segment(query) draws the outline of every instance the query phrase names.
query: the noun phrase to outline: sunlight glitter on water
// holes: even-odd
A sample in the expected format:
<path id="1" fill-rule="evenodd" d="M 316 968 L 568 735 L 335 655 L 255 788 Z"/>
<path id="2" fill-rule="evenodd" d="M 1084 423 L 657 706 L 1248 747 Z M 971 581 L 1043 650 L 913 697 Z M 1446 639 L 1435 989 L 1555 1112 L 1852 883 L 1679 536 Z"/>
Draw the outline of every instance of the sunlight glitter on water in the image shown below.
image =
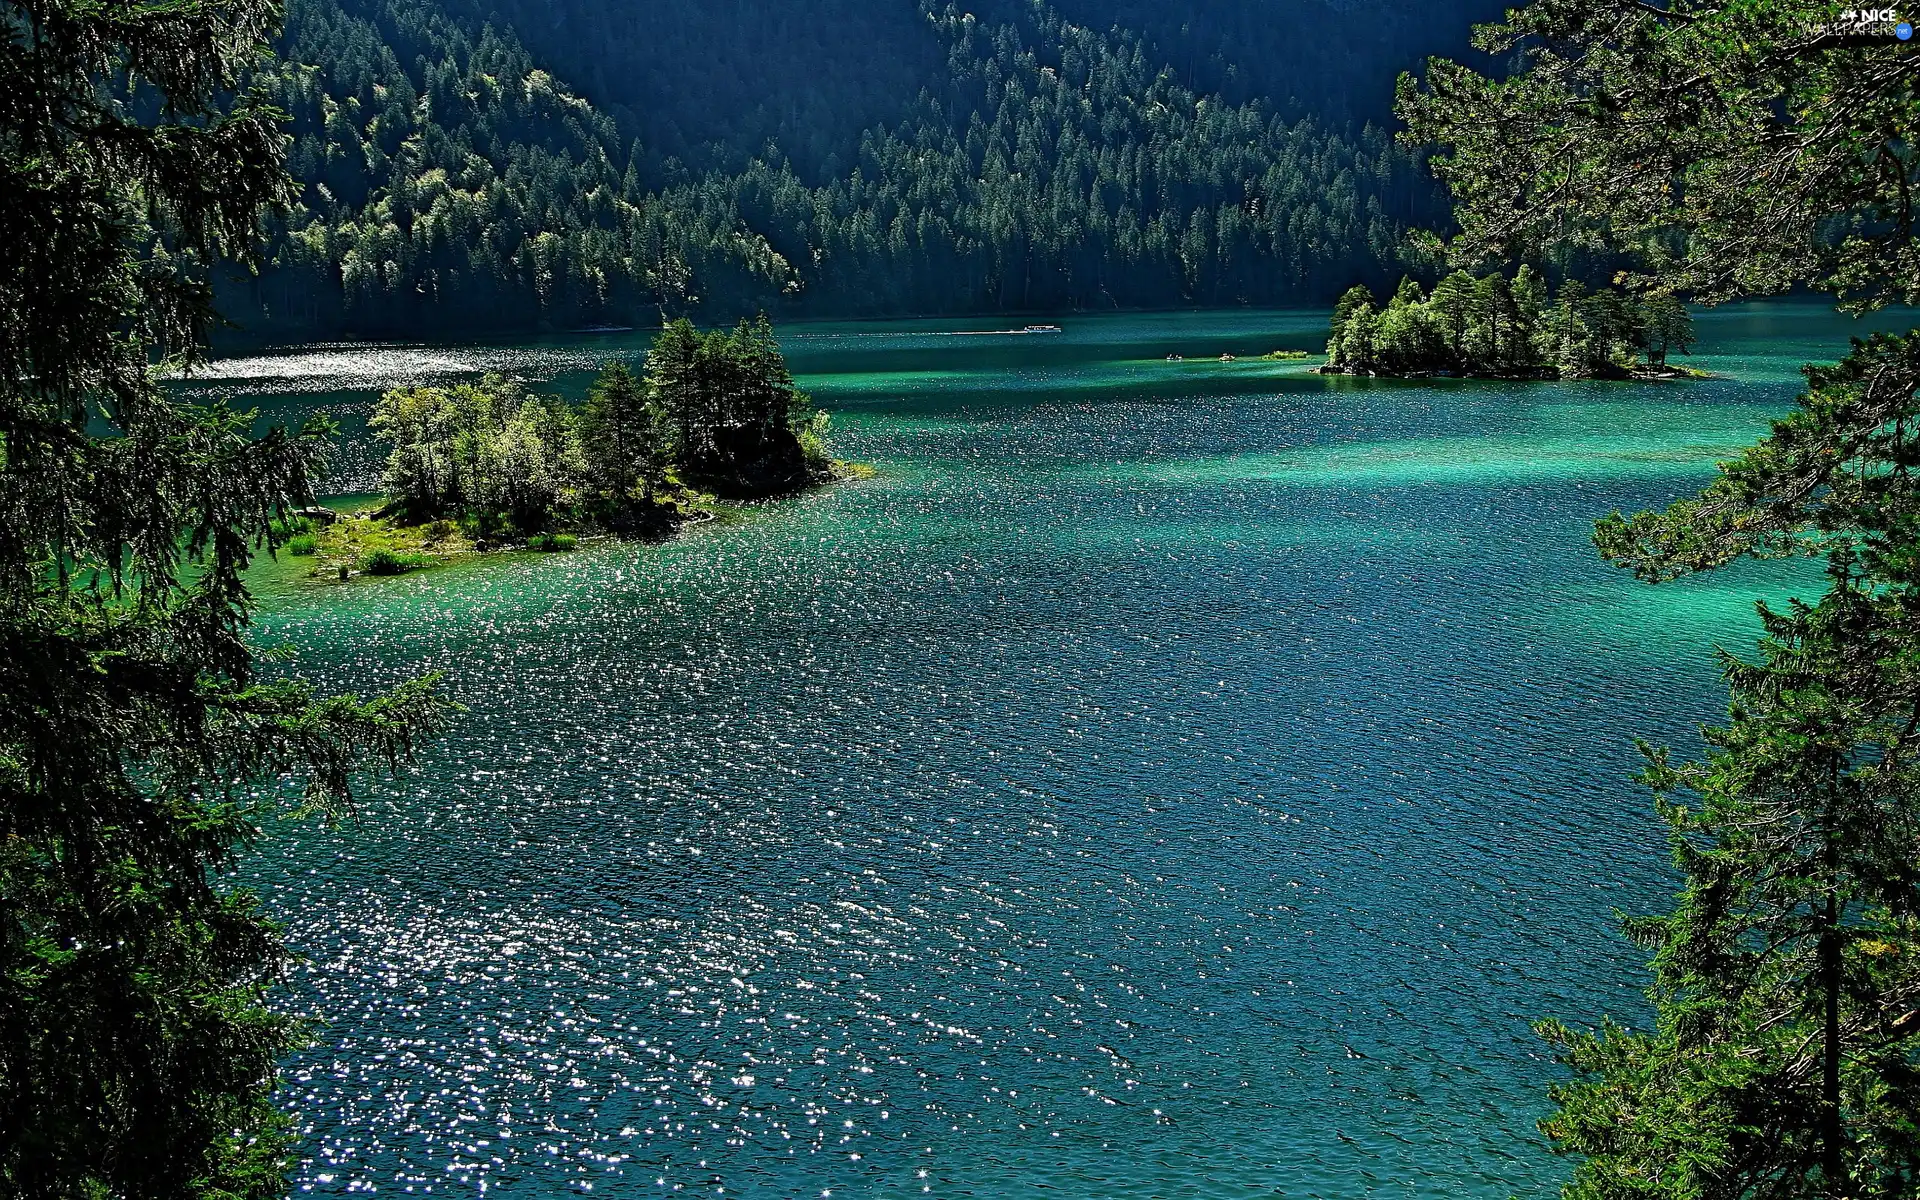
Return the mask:
<path id="1" fill-rule="evenodd" d="M 254 394 L 306 394 L 326 390 L 378 390 L 472 378 L 487 372 L 500 372 L 528 377 L 549 376 L 567 371 L 588 369 L 601 360 L 590 348 L 579 349 L 473 346 L 445 347 L 344 343 L 303 347 L 256 355 L 212 360 L 179 379 L 188 386 Z"/>
<path id="2" fill-rule="evenodd" d="M 760 508 L 748 522 L 656 547 L 618 545 L 271 597 L 261 639 L 300 646 L 297 668 L 326 688 L 368 690 L 435 669 L 470 711 L 404 780 L 370 783 L 357 819 L 341 827 L 277 826 L 244 873 L 311 956 L 287 1002 L 319 1019 L 316 1044 L 287 1063 L 286 1101 L 306 1135 L 296 1183 L 305 1190 L 809 1196 L 1504 1196 L 1549 1190 L 1564 1171 L 1532 1132 L 1553 1067 L 1527 1027 L 1536 1016 L 1637 1013 L 1638 956 L 1613 934 L 1611 910 L 1657 904 L 1665 886 L 1661 830 L 1630 784 L 1633 734 L 1679 739 L 1718 702 L 1704 637 L 1739 634 L 1738 609 L 1690 592 L 1644 591 L 1593 559 L 1584 538 L 1594 515 L 1668 500 L 1711 469 L 1701 429 L 1758 430 L 1792 385 L 1735 380 L 1654 392 L 1644 412 L 1606 392 L 1533 405 L 1504 390 L 1391 386 L 1162 396 L 1150 384 L 937 395 L 866 393 L 842 425 L 844 453 L 880 465 L 879 478 Z M 1065 335 L 1029 373 L 1075 372 L 1074 353 L 1136 359 L 1167 327 L 1147 319 Z M 1282 480 L 1222 469 L 1252 454 L 1320 465 Z M 800 367 L 857 374 L 859 352 L 832 338 Z M 1613 454 L 1621 465 L 1594 474 L 1559 462 L 1569 444 Z M 1513 465 L 1498 472 L 1446 468 L 1470 450 Z M 1698 606 L 1698 620 L 1662 623 L 1666 603 Z M 1393 471 L 1356 469 L 1387 447 Z"/>

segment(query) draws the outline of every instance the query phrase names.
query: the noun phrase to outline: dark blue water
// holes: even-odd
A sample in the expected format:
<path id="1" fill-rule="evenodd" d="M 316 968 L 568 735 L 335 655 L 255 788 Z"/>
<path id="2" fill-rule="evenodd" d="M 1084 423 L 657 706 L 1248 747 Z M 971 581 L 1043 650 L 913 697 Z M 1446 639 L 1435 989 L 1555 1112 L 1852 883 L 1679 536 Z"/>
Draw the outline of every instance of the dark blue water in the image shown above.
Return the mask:
<path id="1" fill-rule="evenodd" d="M 1793 586 L 1779 570 L 1647 590 L 1596 561 L 1585 539 L 1594 517 L 1681 496 L 1791 399 L 1801 358 L 1834 356 L 1844 326 L 1810 308 L 1785 306 L 1709 316 L 1703 361 L 1730 377 L 1696 385 L 1373 385 L 1212 356 L 1311 343 L 1315 319 L 1278 314 L 1123 317 L 1075 322 L 1058 339 L 953 340 L 917 326 L 802 327 L 786 339 L 798 369 L 837 416 L 841 451 L 880 473 L 655 547 L 621 545 L 337 587 L 273 587 L 262 636 L 298 646 L 298 668 L 328 688 L 365 690 L 436 669 L 468 711 L 401 781 L 371 783 L 346 826 L 278 823 L 244 873 L 310 955 L 285 1003 L 320 1020 L 313 1048 L 287 1063 L 284 1099 L 306 1137 L 296 1186 L 317 1193 L 1068 1197 L 1547 1196 L 1566 1174 L 1533 1131 L 1556 1068 L 1528 1028 L 1539 1017 L 1642 1016 L 1640 957 L 1617 937 L 1611 912 L 1659 906 L 1669 888 L 1661 831 L 1630 780 L 1634 734 L 1679 741 L 1722 704 L 1709 647 L 1751 641 L 1750 599 Z M 378 369 L 456 374 L 501 354 L 576 389 L 590 359 L 632 346 L 576 343 L 454 352 L 451 366 L 389 356 Z M 276 406 L 355 405 L 366 383 L 299 358 L 234 370 L 224 387 L 279 372 Z"/>

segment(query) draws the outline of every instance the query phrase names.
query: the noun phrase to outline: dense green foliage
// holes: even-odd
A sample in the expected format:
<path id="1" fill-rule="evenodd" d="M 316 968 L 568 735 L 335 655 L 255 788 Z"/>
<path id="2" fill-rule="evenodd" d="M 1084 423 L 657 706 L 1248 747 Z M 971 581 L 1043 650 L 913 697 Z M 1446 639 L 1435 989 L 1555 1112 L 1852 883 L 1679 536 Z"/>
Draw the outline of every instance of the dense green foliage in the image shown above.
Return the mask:
<path id="1" fill-rule="evenodd" d="M 656 339 L 646 359 L 645 394 L 665 433 L 657 460 L 678 479 L 727 495 L 746 496 L 790 491 L 816 478 L 831 465 L 824 452 L 825 415 L 816 411 L 809 395 L 798 389 L 776 343 L 766 317 L 740 322 L 732 332 L 701 332 L 685 319 L 670 324 Z"/>
<path id="2" fill-rule="evenodd" d="M 367 574 L 377 576 L 393 576 L 434 565 L 437 560 L 429 556 L 415 553 L 401 553 L 382 548 L 368 553 L 360 564 L 360 569 Z"/>
<path id="3" fill-rule="evenodd" d="M 731 295 L 777 294 L 792 274 L 759 238 L 730 223 L 718 228 L 686 205 L 659 201 L 644 189 L 613 122 L 537 67 L 509 33 L 471 36 L 424 4 L 382 0 L 344 6 L 334 0 L 294 0 L 284 44 L 288 59 L 264 80 L 276 103 L 292 115 L 289 166 L 301 186 L 292 210 L 279 220 L 271 268 L 232 297 L 252 311 L 242 322 L 269 329 L 387 334 L 408 330 L 514 328 L 634 319 L 690 300 L 691 280 Z"/>
<path id="4" fill-rule="evenodd" d="M 804 295 L 834 311 L 926 311 L 1305 300 L 1329 296 L 1355 276 L 1383 282 L 1394 277 L 1405 223 L 1438 212 L 1412 160 L 1378 132 L 1349 139 L 1307 120 L 1290 124 L 1261 103 L 1234 106 L 1193 94 L 1150 60 L 1136 38 L 1077 27 L 1042 9 L 1031 22 L 995 26 L 949 11 L 932 19 L 949 50 L 944 83 L 926 93 L 905 120 L 864 137 L 857 172 L 821 188 L 807 189 L 783 162 L 760 161 L 724 184 L 747 225 L 764 231 L 786 260 L 800 264 Z"/>
<path id="5" fill-rule="evenodd" d="M 676 0 L 636 5 L 593 0 L 441 0 L 444 8 L 475 30 L 485 23 L 514 30 L 539 59 L 644 138 L 648 160 L 678 159 L 698 169 L 737 171 L 772 140 L 812 182 L 842 176 L 855 165 L 861 132 L 894 120 L 939 73 L 943 44 L 922 18 L 918 0 L 735 0 L 723 6 Z M 1175 6 L 1135 0 L 1053 0 L 1062 17 L 1100 32 L 1117 27 L 1142 36 L 1150 60 L 1167 64 L 1182 85 L 1204 94 L 1221 92 L 1234 104 L 1263 98 L 1334 120 L 1382 118 L 1392 76 L 1427 54 L 1465 49 L 1467 22 L 1498 16 L 1500 0 L 1385 0 L 1360 12 L 1340 0 L 1297 0 L 1282 6 L 1238 0 L 1192 0 Z M 1024 20 L 1034 11 L 1030 0 L 986 0 L 961 6 L 993 26 Z"/>
<path id="6" fill-rule="evenodd" d="M 1457 64 L 1435 61 L 1422 85 L 1403 81 L 1400 107 L 1415 142 L 1448 148 L 1433 163 L 1458 204 L 1459 255 L 1521 258 L 1570 247 L 1637 258 L 1640 284 L 1676 290 L 1706 302 L 1780 292 L 1803 282 L 1864 302 L 1920 301 L 1920 244 L 1915 241 L 1913 133 L 1920 113 L 1920 58 L 1894 36 L 1892 22 L 1840 22 L 1843 5 L 1812 0 L 1677 0 L 1671 10 L 1619 0 L 1537 0 L 1476 38 L 1488 53 L 1517 57 L 1527 68 L 1497 81 Z"/>
<path id="7" fill-rule="evenodd" d="M 1822 555 L 1829 588 L 1817 603 L 1762 610 L 1766 632 L 1756 660 L 1724 659 L 1732 699 L 1725 727 L 1706 730 L 1706 758 L 1684 765 L 1649 747 L 1646 780 L 1658 795 L 1685 887 L 1672 914 L 1629 922 L 1628 932 L 1653 952 L 1652 1029 L 1542 1027 L 1577 1074 L 1553 1092 L 1558 1110 L 1541 1125 L 1558 1150 L 1581 1158 L 1566 1195 L 1581 1200 L 1911 1197 L 1920 1191 L 1920 724 L 1920 498 L 1910 476 L 1920 459 L 1920 339 L 1859 342 L 1837 368 L 1811 370 L 1801 405 L 1695 500 L 1599 525 L 1602 554 L 1653 582 L 1716 568 L 1744 556 Z M 1889 22 L 1840 22 L 1838 4 L 1677 0 L 1669 10 L 1628 0 L 1538 0 L 1480 38 L 1489 51 L 1520 51 L 1519 69 L 1500 81 L 1442 62 L 1400 92 L 1413 137 L 1447 144 L 1439 166 L 1460 207 L 1456 259 L 1585 251 L 1625 256 L 1630 287 L 1715 300 L 1812 283 L 1859 305 L 1920 297 L 1911 204 L 1920 58 L 1900 47 Z"/>
<path id="8" fill-rule="evenodd" d="M 438 0 L 439 8 L 468 28 L 511 29 L 549 70 L 569 81 L 640 140 L 644 173 L 666 179 L 678 165 L 696 173 L 739 171 L 771 141 L 781 147 L 812 180 L 841 176 L 854 166 L 862 132 L 896 119 L 941 68 L 942 46 L 923 17 L 919 0 L 730 0 L 724 6 L 690 0 L 658 0 L 642 5 L 590 0 Z"/>
<path id="9" fill-rule="evenodd" d="M 540 67 L 506 26 L 476 28 L 463 6 L 378 0 L 294 0 L 282 67 L 267 83 L 294 119 L 291 167 L 303 186 L 263 280 L 243 282 L 249 324 L 262 330 L 365 333 L 649 322 L 662 311 L 864 313 L 1323 300 L 1356 277 L 1381 285 L 1397 276 L 1403 229 L 1442 211 L 1416 160 L 1378 132 L 1345 133 L 1308 118 L 1285 120 L 1261 100 L 1232 104 L 1191 92 L 1134 35 L 1075 26 L 1044 7 L 1019 4 L 1002 23 L 931 10 L 913 18 L 931 48 L 919 86 L 862 129 L 817 174 L 774 142 L 749 144 L 697 172 L 647 149 L 655 130 L 649 113 L 624 110 L 624 126 Z"/>
<path id="10" fill-rule="evenodd" d="M 381 396 L 369 425 L 377 436 L 392 445 L 383 481 L 393 506 L 407 519 L 418 522 L 456 515 L 474 523 L 482 536 L 511 529 L 529 533 L 543 529 L 580 473 L 573 415 L 558 397 L 529 395 L 517 382 L 495 375 L 474 386 L 398 388 Z"/>
<path id="11" fill-rule="evenodd" d="M 1598 540 L 1607 557 L 1654 581 L 1715 568 L 1742 556 L 1823 555 L 1830 588 L 1818 602 L 1762 611 L 1766 632 L 1757 661 L 1725 660 L 1732 696 L 1728 725 L 1706 731 L 1707 757 L 1684 765 L 1649 747 L 1646 780 L 1659 796 L 1686 888 L 1673 914 L 1630 922 L 1631 935 L 1654 951 L 1656 1027 L 1645 1033 L 1609 1026 L 1597 1034 L 1544 1026 L 1581 1078 L 1556 1088 L 1559 1111 L 1542 1126 L 1560 1148 L 1588 1156 L 1567 1195 L 1576 1198 L 1814 1196 L 1902 1199 L 1920 1192 L 1920 722 L 1920 549 L 1914 537 L 1920 494 L 1908 471 L 1920 458 L 1920 339 L 1874 338 L 1833 369 L 1812 368 L 1801 404 L 1703 493 L 1666 511 L 1604 521 Z"/>
<path id="12" fill-rule="evenodd" d="M 1190 88 L 1220 92 L 1234 102 L 1264 97 L 1325 118 L 1375 119 L 1387 115 L 1392 77 L 1428 56 L 1466 52 L 1470 23 L 1498 18 L 1506 6 L 1501 0 L 1384 0 L 1359 6 L 1350 0 L 1296 0 L 1280 5 L 1233 0 L 1185 0 L 1177 5 L 1151 0 L 1055 0 L 1056 6 L 1071 20 L 1101 28 L 1114 26 L 1139 32 Z M 978 10 L 990 15 L 1026 0 L 997 0 Z"/>
<path id="13" fill-rule="evenodd" d="M 533 396 L 514 381 L 495 374 L 474 385 L 396 389 L 380 398 L 370 425 L 391 448 L 384 475 L 388 514 L 410 523 L 454 519 L 479 540 L 544 534 L 565 526 L 657 533 L 671 527 L 686 489 L 698 488 L 740 498 L 780 494 L 826 479 L 833 468 L 822 440 L 826 419 L 794 385 L 765 317 L 728 331 L 702 332 L 683 319 L 666 326 L 647 356 L 645 378 L 636 378 L 623 363 L 609 364 L 578 409 L 555 396 Z"/>
<path id="14" fill-rule="evenodd" d="M 1406 278 L 1383 309 L 1363 286 L 1350 289 L 1336 305 L 1329 330 L 1327 371 L 1358 374 L 1409 375 L 1445 374 L 1511 378 L 1619 378 L 1664 368 L 1669 351 L 1689 349 L 1694 337 L 1687 308 L 1666 294 L 1636 299 L 1608 289 L 1590 293 L 1577 281 L 1568 281 L 1553 298 L 1539 275 L 1524 264 L 1512 280 L 1497 272 L 1477 280 L 1463 271 L 1446 276 L 1427 297 L 1417 282 Z"/>
<path id="15" fill-rule="evenodd" d="M 257 214 L 282 192 L 276 115 L 235 88 L 276 25 L 277 8 L 261 0 L 101 4 L 69 0 L 7 0 L 0 14 L 0 404 L 0 1195 L 31 1197 L 276 1197 L 284 1193 L 284 1121 L 270 1102 L 276 1059 L 295 1043 L 296 1029 L 261 1003 L 290 956 L 251 898 L 221 887 L 214 877 L 251 837 L 262 782 L 304 772 L 313 802 L 338 803 L 363 755 L 395 760 L 443 711 L 425 683 L 374 701 L 316 699 L 303 682 L 261 678 L 246 636 L 252 605 L 241 574 L 257 549 L 282 539 L 289 509 L 308 503 L 326 429 L 252 437 L 246 414 L 179 404 L 156 384 L 152 365 L 191 362 L 209 320 L 205 265 L 250 250 Z"/>

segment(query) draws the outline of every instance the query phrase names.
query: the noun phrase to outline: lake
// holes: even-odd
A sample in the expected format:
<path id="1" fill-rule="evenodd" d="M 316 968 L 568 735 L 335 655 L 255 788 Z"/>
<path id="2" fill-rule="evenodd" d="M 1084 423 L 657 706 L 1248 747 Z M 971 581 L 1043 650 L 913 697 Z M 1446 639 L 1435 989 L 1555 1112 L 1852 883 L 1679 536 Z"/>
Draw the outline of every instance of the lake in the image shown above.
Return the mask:
<path id="1" fill-rule="evenodd" d="M 1651 589 L 1598 562 L 1586 540 L 1595 517 L 1680 497 L 1791 402 L 1802 360 L 1836 358 L 1854 325 L 1810 305 L 1774 304 L 1704 314 L 1697 362 L 1724 377 L 1684 384 L 1520 384 L 1324 379 L 1261 352 L 1318 348 L 1322 314 L 1247 312 L 1069 317 L 1062 334 L 963 337 L 999 321 L 796 325 L 781 331 L 792 365 L 835 421 L 838 453 L 876 466 L 876 477 L 776 503 L 662 546 L 615 544 L 330 587 L 263 570 L 260 642 L 295 646 L 294 667 L 330 690 L 369 690 L 433 670 L 468 711 L 400 780 L 370 780 L 351 822 L 274 822 L 235 880 L 258 890 L 307 956 L 281 1001 L 315 1020 L 313 1047 L 287 1062 L 283 1098 L 303 1135 L 298 1191 L 818 1197 L 1548 1196 L 1568 1172 L 1533 1130 L 1557 1069 L 1528 1028 L 1539 1017 L 1643 1017 L 1641 956 L 1618 937 L 1612 913 L 1661 907 L 1672 885 L 1649 799 L 1630 782 L 1635 734 L 1688 747 L 1724 703 L 1710 650 L 1752 643 L 1752 599 L 1816 585 L 1805 568 L 1752 569 Z M 378 473 L 363 427 L 373 388 L 507 368 L 577 396 L 598 360 L 645 349 L 633 334 L 425 348 L 317 348 L 220 363 L 197 385 L 283 417 L 328 410 L 347 430 L 335 486 L 363 492 Z"/>

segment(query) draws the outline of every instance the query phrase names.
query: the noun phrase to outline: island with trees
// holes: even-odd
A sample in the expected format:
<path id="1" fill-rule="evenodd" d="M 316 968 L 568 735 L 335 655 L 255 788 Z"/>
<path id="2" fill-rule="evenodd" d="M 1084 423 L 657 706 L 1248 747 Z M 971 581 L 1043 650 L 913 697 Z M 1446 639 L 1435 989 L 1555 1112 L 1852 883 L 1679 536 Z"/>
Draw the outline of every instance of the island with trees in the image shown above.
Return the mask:
<path id="1" fill-rule="evenodd" d="M 380 398 L 369 425 L 390 449 L 383 474 L 384 505 L 342 520 L 323 510 L 307 510 L 291 533 L 290 551 L 316 559 L 315 575 L 398 574 L 470 552 L 497 549 L 569 550 L 583 533 L 665 538 L 689 520 L 706 519 L 715 500 L 748 500 L 790 494 L 859 470 L 832 460 L 824 442 L 829 420 L 795 384 L 765 316 L 727 331 L 703 332 L 684 319 L 668 324 L 656 338 L 639 376 L 621 361 L 609 363 L 578 406 L 554 395 L 535 395 L 521 382 L 495 373 L 476 383 L 391 389 Z"/>
<path id="2" fill-rule="evenodd" d="M 1634 297 L 1611 289 L 1590 290 L 1578 280 L 1569 280 L 1552 296 L 1541 274 L 1523 264 L 1511 279 L 1499 272 L 1478 278 L 1459 270 L 1443 278 L 1428 296 L 1417 281 L 1406 278 L 1383 307 L 1365 286 L 1353 286 L 1339 299 L 1331 319 L 1324 373 L 1404 377 L 1441 376 L 1511 379 L 1656 379 L 1701 376 L 1701 372 L 1668 362 L 1671 352 L 1688 353 L 1694 340 L 1693 322 L 1684 304 L 1667 292 Z"/>

